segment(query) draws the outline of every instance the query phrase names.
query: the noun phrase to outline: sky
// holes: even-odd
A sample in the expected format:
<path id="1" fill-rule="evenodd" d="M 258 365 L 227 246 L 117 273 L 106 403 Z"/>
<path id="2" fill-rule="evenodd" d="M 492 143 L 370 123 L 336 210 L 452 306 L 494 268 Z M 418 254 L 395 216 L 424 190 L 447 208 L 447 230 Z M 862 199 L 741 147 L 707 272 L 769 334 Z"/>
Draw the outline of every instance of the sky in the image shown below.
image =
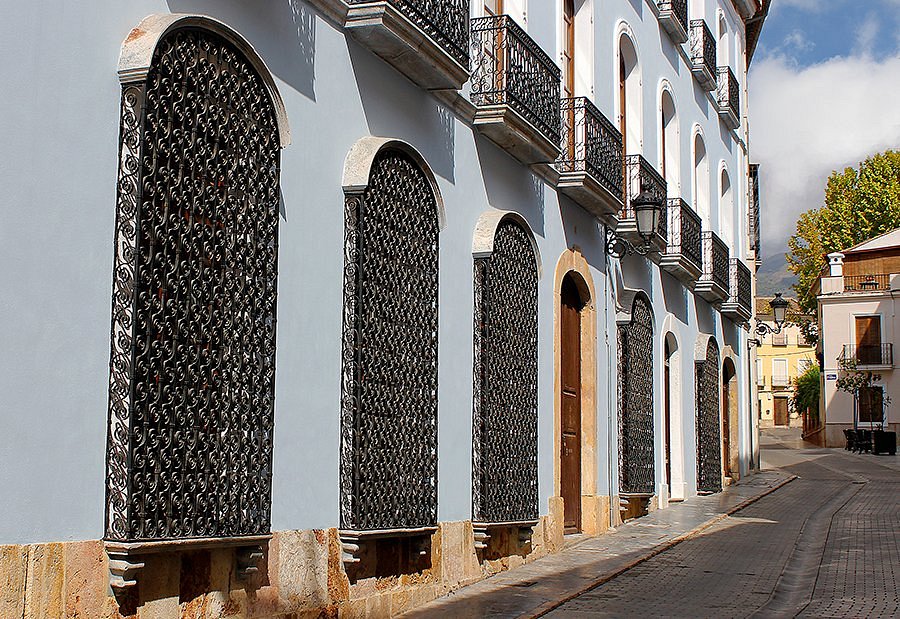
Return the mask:
<path id="1" fill-rule="evenodd" d="M 823 205 L 825 183 L 832 170 L 855 166 L 869 155 L 889 148 L 900 149 L 900 0 L 774 0 L 750 68 L 750 159 L 759 163 L 762 207 L 762 258 L 782 257 L 800 212 Z"/>

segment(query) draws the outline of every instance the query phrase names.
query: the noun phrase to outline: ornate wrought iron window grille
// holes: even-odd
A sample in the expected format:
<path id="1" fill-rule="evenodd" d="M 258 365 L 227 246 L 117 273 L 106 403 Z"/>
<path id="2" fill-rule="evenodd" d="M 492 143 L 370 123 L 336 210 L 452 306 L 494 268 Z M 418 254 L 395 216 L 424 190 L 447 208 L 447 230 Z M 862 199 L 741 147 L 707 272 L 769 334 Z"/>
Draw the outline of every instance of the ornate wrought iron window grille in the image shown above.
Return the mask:
<path id="1" fill-rule="evenodd" d="M 617 198 L 623 199 L 623 140 L 621 135 L 611 122 L 585 97 L 561 99 L 561 124 L 562 122 L 561 154 L 556 166 L 560 173 L 578 172 L 587 172 Z"/>
<path id="2" fill-rule="evenodd" d="M 474 266 L 475 313 L 474 340 L 473 461 L 473 521 L 481 523 L 506 523 L 536 521 L 538 517 L 537 434 L 537 267 L 529 234 L 523 227 L 507 218 L 500 222 L 495 234 L 494 251 L 489 257 L 476 258 Z"/>
<path id="3" fill-rule="evenodd" d="M 387 147 L 373 161 L 368 185 L 361 193 L 345 197 L 345 247 L 341 417 L 341 528 L 348 531 L 370 531 L 423 528 L 437 525 L 437 387 L 438 315 L 438 220 L 435 196 L 426 175 L 407 153 Z"/>
<path id="4" fill-rule="evenodd" d="M 618 350 L 618 414 L 620 494 L 651 495 L 655 493 L 655 447 L 653 427 L 654 394 L 653 373 L 653 314 L 648 301 L 642 296 L 637 296 L 633 303 L 631 319 L 628 324 L 619 326 L 617 330 Z"/>
<path id="5" fill-rule="evenodd" d="M 695 363 L 697 412 L 696 426 L 697 430 L 697 489 L 702 492 L 719 492 L 722 488 L 721 437 L 719 403 L 721 384 L 720 377 L 719 352 L 717 343 L 711 337 L 707 345 L 705 360 Z"/>
<path id="6" fill-rule="evenodd" d="M 464 66 L 469 66 L 469 33 L 470 5 L 469 0 L 386 0 L 443 48 L 452 58 Z M 374 0 L 347 0 L 349 5 L 368 4 Z"/>
<path id="7" fill-rule="evenodd" d="M 270 529 L 270 511 L 274 394 L 280 144 L 275 110 L 266 85 L 245 56 L 221 35 L 197 28 L 179 28 L 160 38 L 146 79 L 123 83 L 113 282 L 105 539 L 118 543 L 157 540 L 268 535 Z M 136 564 L 120 566 L 111 562 L 115 586 L 130 586 Z"/>
<path id="8" fill-rule="evenodd" d="M 471 39 L 473 67 L 471 79 L 471 99 L 476 106 L 508 105 L 538 130 L 546 139 L 555 144 L 560 143 L 560 92 L 561 70 L 539 45 L 507 14 L 471 19 Z"/>

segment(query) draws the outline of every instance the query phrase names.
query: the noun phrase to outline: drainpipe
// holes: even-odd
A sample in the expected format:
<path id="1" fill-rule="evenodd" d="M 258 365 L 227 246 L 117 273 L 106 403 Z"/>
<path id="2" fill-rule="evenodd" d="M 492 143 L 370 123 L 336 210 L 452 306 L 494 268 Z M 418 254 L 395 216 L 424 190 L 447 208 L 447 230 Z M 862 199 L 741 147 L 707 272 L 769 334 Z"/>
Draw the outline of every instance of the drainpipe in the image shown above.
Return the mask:
<path id="1" fill-rule="evenodd" d="M 614 393 L 618 389 L 613 389 L 612 358 L 610 349 L 609 326 L 609 300 L 613 279 L 611 272 L 611 257 L 606 255 L 606 288 L 604 296 L 604 337 L 606 350 L 607 368 L 607 463 L 608 480 L 609 528 L 613 528 L 615 521 L 614 517 L 617 506 L 613 499 L 614 477 L 612 462 L 613 444 L 613 421 Z"/>

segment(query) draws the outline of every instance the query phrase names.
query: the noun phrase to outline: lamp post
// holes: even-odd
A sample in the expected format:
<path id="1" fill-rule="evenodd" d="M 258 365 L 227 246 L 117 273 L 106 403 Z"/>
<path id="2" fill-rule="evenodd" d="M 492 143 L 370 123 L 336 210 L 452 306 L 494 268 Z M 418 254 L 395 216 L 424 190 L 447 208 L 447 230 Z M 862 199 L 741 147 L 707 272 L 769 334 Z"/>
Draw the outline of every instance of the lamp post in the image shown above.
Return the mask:
<path id="1" fill-rule="evenodd" d="M 759 337 L 749 340 L 750 346 L 754 345 L 759 346 L 761 343 L 760 338 L 766 335 L 781 333 L 786 321 L 786 311 L 789 306 L 789 302 L 782 297 L 782 293 L 776 293 L 769 305 L 773 315 L 775 326 L 774 328 L 768 324 L 757 320 L 754 330 Z"/>
<path id="2" fill-rule="evenodd" d="M 631 207 L 634 212 L 638 234 L 642 241 L 640 245 L 636 246 L 617 234 L 614 230 L 607 228 L 607 253 L 613 257 L 620 258 L 628 254 L 646 255 L 650 250 L 652 237 L 658 228 L 662 207 L 662 201 L 650 192 L 645 190 L 631 200 Z"/>

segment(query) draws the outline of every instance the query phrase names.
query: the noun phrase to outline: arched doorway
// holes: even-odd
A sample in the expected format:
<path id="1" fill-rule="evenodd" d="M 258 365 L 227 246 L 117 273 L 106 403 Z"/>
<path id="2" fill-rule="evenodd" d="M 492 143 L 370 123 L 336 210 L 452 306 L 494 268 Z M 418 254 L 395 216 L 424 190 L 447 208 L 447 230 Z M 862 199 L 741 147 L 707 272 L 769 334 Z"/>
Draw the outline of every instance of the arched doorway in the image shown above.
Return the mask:
<path id="1" fill-rule="evenodd" d="M 619 326 L 617 330 L 619 379 L 618 383 L 619 419 L 619 477 L 620 509 L 623 520 L 645 515 L 656 489 L 655 470 L 653 352 L 653 315 L 649 300 L 640 292 L 634 298 L 628 322 Z"/>
<path id="2" fill-rule="evenodd" d="M 736 434 L 737 430 L 737 414 L 736 371 L 734 363 L 731 358 L 725 357 L 722 370 L 722 405 L 721 409 L 722 421 L 722 449 L 723 471 L 725 477 L 736 479 L 739 473 L 738 467 Z"/>
<path id="3" fill-rule="evenodd" d="M 581 480 L 582 390 L 582 360 L 581 356 L 582 312 L 586 302 L 572 273 L 567 273 L 563 279 L 560 291 L 560 424 L 561 431 L 560 454 L 560 488 L 564 511 L 564 533 L 573 533 L 581 530 Z"/>

